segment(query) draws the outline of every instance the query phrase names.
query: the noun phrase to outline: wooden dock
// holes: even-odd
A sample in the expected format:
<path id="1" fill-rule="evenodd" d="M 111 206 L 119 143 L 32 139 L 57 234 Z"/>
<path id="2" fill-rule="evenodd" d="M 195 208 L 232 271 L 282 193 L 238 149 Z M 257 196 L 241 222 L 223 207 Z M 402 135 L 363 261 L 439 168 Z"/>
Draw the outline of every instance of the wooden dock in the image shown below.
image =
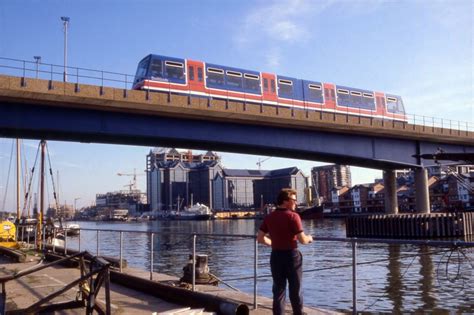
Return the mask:
<path id="1" fill-rule="evenodd" d="M 362 216 L 351 216 L 346 218 L 346 237 L 352 237 L 379 238 L 401 238 L 405 239 L 424 238 L 447 238 L 469 236 L 474 234 L 474 212 L 458 212 L 456 213 L 441 213 L 419 214 L 378 214 Z"/>

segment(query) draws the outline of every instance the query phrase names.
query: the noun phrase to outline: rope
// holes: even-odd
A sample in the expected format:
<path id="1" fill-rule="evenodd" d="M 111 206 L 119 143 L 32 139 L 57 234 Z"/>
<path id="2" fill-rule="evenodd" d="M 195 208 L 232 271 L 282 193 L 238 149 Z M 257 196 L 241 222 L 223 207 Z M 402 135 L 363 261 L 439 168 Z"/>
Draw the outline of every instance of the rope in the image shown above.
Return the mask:
<path id="1" fill-rule="evenodd" d="M 53 193 L 55 204 L 57 211 L 59 211 L 59 203 L 57 197 L 55 186 L 54 178 L 52 170 L 52 166 L 50 157 L 50 153 L 48 148 L 48 144 L 46 142 L 46 149 L 48 157 L 49 169 L 50 174 L 52 183 Z"/>
<path id="2" fill-rule="evenodd" d="M 38 160 L 40 145 L 39 143 L 36 154 L 35 161 L 31 170 L 31 176 L 29 177 L 29 181 L 28 188 L 25 194 L 24 205 L 22 210 L 22 214 L 24 215 L 26 211 L 26 210 L 31 208 L 31 200 L 32 196 L 31 192 L 31 188 L 34 177 L 34 171 Z M 28 212 L 28 217 L 29 215 L 29 210 Z"/>

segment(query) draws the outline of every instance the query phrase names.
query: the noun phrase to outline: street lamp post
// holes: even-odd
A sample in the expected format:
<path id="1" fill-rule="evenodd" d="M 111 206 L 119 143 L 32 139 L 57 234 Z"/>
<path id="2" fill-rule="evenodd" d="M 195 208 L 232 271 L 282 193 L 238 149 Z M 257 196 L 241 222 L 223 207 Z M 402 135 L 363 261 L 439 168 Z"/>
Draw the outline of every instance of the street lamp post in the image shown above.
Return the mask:
<path id="1" fill-rule="evenodd" d="M 69 17 L 64 16 L 60 18 L 63 22 L 64 32 L 64 66 L 63 81 L 66 82 L 67 82 L 67 38 L 68 26 L 70 19 Z"/>
<path id="2" fill-rule="evenodd" d="M 39 65 L 41 62 L 41 56 L 34 56 L 34 57 L 36 64 L 36 79 L 38 79 L 39 69 Z"/>

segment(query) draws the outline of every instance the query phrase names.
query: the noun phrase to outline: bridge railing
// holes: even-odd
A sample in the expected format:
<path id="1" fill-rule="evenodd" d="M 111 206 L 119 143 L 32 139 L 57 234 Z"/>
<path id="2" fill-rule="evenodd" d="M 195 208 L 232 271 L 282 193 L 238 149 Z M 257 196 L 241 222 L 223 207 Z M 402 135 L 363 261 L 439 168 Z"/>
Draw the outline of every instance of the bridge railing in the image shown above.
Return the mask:
<path id="1" fill-rule="evenodd" d="M 97 85 L 103 87 L 108 87 L 126 89 L 131 89 L 133 85 L 134 75 L 130 74 L 108 71 L 84 68 L 74 67 L 51 64 L 39 62 L 8 58 L 0 57 L 0 74 L 8 75 L 26 78 L 34 78 L 55 81 L 66 81 L 71 83 Z M 409 124 L 414 125 L 422 126 L 428 130 L 435 128 L 448 130 L 452 130 L 454 135 L 458 131 L 463 131 L 474 132 L 474 122 L 462 121 L 448 119 L 407 113 L 406 116 Z M 348 112 L 347 114 L 353 116 L 357 116 L 357 114 Z M 362 111 L 359 107 L 359 115 L 362 116 Z"/>

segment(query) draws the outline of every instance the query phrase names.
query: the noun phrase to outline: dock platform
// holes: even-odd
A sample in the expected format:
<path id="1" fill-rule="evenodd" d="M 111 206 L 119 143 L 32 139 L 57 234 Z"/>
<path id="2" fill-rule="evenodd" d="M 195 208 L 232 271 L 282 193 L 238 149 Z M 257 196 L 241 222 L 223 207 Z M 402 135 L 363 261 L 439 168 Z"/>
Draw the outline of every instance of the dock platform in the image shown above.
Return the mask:
<path id="1" fill-rule="evenodd" d="M 39 300 L 43 297 L 56 291 L 80 276 L 80 270 L 76 268 L 70 268 L 59 266 L 52 266 L 40 271 L 6 283 L 6 312 L 24 308 Z M 182 305 L 170 302 L 152 295 L 137 291 L 111 281 L 110 286 L 111 314 L 118 314 L 203 314 L 214 314 L 201 309 L 190 309 L 189 305 Z M 249 314 L 272 314 L 271 305 L 273 301 L 269 298 L 258 296 L 258 309 L 253 309 L 253 295 L 220 287 L 205 285 L 196 285 L 196 291 L 212 296 L 225 298 L 240 303 L 246 304 L 250 310 Z M 0 277 L 31 268 L 43 262 L 39 256 L 28 255 L 26 261 L 21 263 L 14 262 L 8 257 L 0 256 Z M 56 297 L 51 303 L 56 303 L 74 300 L 79 292 L 77 286 Z M 149 280 L 150 272 L 128 267 L 121 271 L 126 274 Z M 179 278 L 159 273 L 153 273 L 153 281 L 164 283 L 178 282 Z M 340 314 L 337 312 L 309 307 L 305 307 L 304 312 L 308 314 Z M 83 314 L 85 309 L 55 311 L 55 314 Z M 105 295 L 104 290 L 100 290 L 97 297 L 99 303 L 105 303 Z M 288 302 L 287 313 L 291 314 L 291 307 Z"/>

